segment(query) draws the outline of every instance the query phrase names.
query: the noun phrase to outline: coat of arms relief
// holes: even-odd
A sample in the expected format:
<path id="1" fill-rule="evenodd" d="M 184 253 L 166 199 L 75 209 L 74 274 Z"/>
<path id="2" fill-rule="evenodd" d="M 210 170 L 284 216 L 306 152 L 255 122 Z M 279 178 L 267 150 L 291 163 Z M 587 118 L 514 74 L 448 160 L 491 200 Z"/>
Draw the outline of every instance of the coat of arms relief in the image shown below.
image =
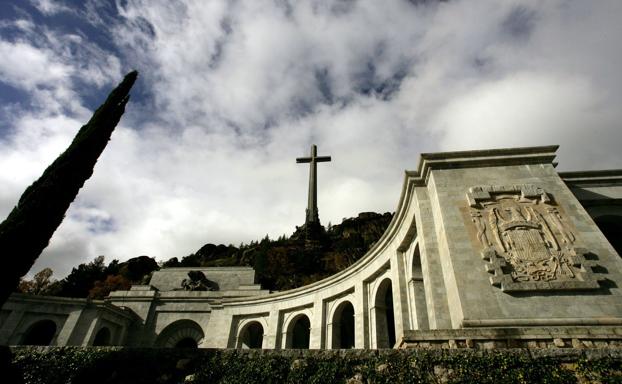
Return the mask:
<path id="1" fill-rule="evenodd" d="M 524 291 L 596 289 L 601 287 L 592 274 L 593 261 L 585 259 L 586 251 L 575 246 L 576 238 L 564 216 L 543 189 L 530 184 L 505 186 L 476 186 L 470 188 L 467 197 L 470 208 L 470 218 L 476 232 L 476 237 L 481 247 L 482 258 L 486 261 L 486 270 L 493 275 L 489 279 L 492 285 L 499 287 L 505 292 Z"/>

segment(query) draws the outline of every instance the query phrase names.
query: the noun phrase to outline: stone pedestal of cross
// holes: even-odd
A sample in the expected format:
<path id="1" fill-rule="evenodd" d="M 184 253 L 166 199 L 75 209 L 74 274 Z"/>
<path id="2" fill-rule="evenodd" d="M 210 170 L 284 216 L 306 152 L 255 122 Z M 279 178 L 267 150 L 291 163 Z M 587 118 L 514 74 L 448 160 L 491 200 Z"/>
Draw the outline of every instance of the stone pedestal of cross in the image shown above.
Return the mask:
<path id="1" fill-rule="evenodd" d="M 310 157 L 297 158 L 296 163 L 310 163 L 309 183 L 308 200 L 308 204 L 306 214 L 305 226 L 309 228 L 320 224 L 317 203 L 317 162 L 327 162 L 331 161 L 331 156 L 317 156 L 317 146 L 312 144 L 311 149 Z"/>

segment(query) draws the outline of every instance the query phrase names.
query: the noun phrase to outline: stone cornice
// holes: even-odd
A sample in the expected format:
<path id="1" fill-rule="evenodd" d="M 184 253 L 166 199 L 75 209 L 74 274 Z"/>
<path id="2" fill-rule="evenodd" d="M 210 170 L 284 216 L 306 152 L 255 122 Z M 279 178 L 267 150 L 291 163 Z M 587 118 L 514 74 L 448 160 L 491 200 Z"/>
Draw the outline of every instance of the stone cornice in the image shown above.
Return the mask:
<path id="1" fill-rule="evenodd" d="M 72 304 L 80 306 L 85 306 L 91 304 L 103 304 L 104 302 L 100 300 L 93 300 L 85 298 L 75 298 L 54 296 L 34 295 L 27 294 L 21 293 L 12 293 L 9 298 L 8 302 L 14 301 L 34 303 L 48 304 Z"/>
<path id="2" fill-rule="evenodd" d="M 181 272 L 188 271 L 209 271 L 216 272 L 220 271 L 227 272 L 243 271 L 246 272 L 251 271 L 255 272 L 253 268 L 249 266 L 233 266 L 229 267 L 167 267 L 165 271 L 177 271 Z"/>
<path id="3" fill-rule="evenodd" d="M 614 169 L 610 170 L 601 170 L 583 171 L 561 172 L 558 175 L 568 184 L 576 185 L 595 184 L 600 184 L 615 185 L 622 184 L 622 169 Z"/>
<path id="4" fill-rule="evenodd" d="M 406 171 L 407 178 L 416 186 L 426 186 L 431 171 L 435 169 L 446 169 L 501 166 L 531 164 L 552 164 L 559 146 L 557 145 L 545 146 L 495 149 L 432 153 L 421 153 L 418 167 L 416 171 Z"/>
<path id="5" fill-rule="evenodd" d="M 10 302 L 24 303 L 28 303 L 40 305 L 52 304 L 71 305 L 84 308 L 95 307 L 99 310 L 103 310 L 112 312 L 117 315 L 130 319 L 134 319 L 134 315 L 125 309 L 116 306 L 102 300 L 93 300 L 86 298 L 74 298 L 51 296 L 33 295 L 18 293 L 12 293 L 5 305 L 12 303 Z"/>

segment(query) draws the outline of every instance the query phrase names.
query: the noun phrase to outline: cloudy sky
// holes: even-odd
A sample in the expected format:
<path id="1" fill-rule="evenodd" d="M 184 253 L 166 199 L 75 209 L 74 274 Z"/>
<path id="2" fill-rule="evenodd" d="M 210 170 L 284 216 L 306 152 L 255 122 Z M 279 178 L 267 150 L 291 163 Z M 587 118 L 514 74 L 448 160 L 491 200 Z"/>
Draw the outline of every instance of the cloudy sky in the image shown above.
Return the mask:
<path id="1" fill-rule="evenodd" d="M 121 260 L 145 254 L 161 260 L 190 254 L 207 242 L 237 244 L 270 235 L 289 234 L 304 221 L 308 166 L 295 164 L 295 158 L 307 154 L 312 143 L 318 144 L 320 155 L 332 155 L 333 162 L 319 164 L 319 204 L 322 223 L 335 223 L 364 211 L 393 211 L 397 203 L 405 169 L 415 169 L 421 152 L 558 144 L 561 170 L 622 168 L 622 1 L 549 1 L 475 0 L 462 1 L 292 0 L 2 0 L 0 4 L 0 220 L 7 216 L 23 191 L 67 145 L 116 83 L 132 68 L 141 72 L 126 113 L 96 168 L 31 273 L 50 265 L 61 278 L 74 266 L 100 255 Z"/>

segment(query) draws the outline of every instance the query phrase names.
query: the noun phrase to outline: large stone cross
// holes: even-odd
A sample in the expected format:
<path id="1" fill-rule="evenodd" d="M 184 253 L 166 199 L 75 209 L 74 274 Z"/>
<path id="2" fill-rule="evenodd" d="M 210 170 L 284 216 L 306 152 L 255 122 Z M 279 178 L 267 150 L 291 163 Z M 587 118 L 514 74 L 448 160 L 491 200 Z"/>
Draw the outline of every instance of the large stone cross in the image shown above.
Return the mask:
<path id="1" fill-rule="evenodd" d="M 319 225 L 319 217 L 317 205 L 317 162 L 327 162 L 331 161 L 331 156 L 317 156 L 317 145 L 311 145 L 311 153 L 310 157 L 299 158 L 295 159 L 297 163 L 310 163 L 309 187 L 308 198 L 308 206 L 306 212 L 306 220 L 305 224 L 318 223 Z"/>

